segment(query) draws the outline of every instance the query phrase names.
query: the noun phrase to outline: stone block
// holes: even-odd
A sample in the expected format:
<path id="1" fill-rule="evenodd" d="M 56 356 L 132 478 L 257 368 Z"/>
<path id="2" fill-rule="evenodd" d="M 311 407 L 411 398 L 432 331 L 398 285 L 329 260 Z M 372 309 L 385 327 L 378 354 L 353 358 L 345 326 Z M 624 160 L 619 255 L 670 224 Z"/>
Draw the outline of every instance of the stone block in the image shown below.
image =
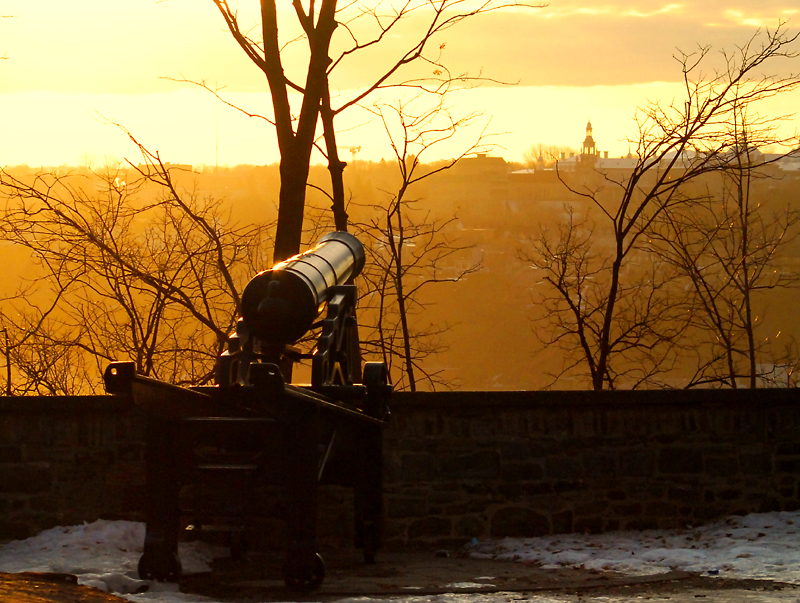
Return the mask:
<path id="1" fill-rule="evenodd" d="M 521 498 L 524 494 L 524 489 L 525 483 L 512 481 L 508 482 L 505 481 L 497 486 L 498 498 L 503 501 L 514 500 Z"/>
<path id="2" fill-rule="evenodd" d="M 619 456 L 619 460 L 620 474 L 624 476 L 639 477 L 647 476 L 653 473 L 655 462 L 655 456 L 652 450 L 640 449 L 633 448 L 620 451 Z"/>
<path id="3" fill-rule="evenodd" d="M 672 486 L 668 488 L 667 495 L 667 499 L 673 502 L 685 504 L 695 504 L 701 502 L 702 496 L 702 490 L 698 488 L 683 487 L 677 486 Z"/>
<path id="4" fill-rule="evenodd" d="M 778 472 L 782 472 L 794 474 L 800 473 L 800 457 L 796 458 L 785 458 L 777 457 L 775 460 L 775 470 Z"/>
<path id="5" fill-rule="evenodd" d="M 800 442 L 796 441 L 785 441 L 778 443 L 775 450 L 777 455 L 788 456 L 800 456 Z"/>
<path id="6" fill-rule="evenodd" d="M 7 518 L 0 518 L 0 540 L 4 541 L 13 540 L 22 540 L 34 535 L 40 531 L 36 526 L 32 525 L 30 519 L 15 519 Z"/>
<path id="7" fill-rule="evenodd" d="M 437 461 L 434 455 L 427 453 L 403 453 L 400 458 L 400 478 L 402 481 L 419 483 L 433 480 L 437 474 Z"/>
<path id="8" fill-rule="evenodd" d="M 412 540 L 417 539 L 428 539 L 443 538 L 452 536 L 452 520 L 448 517 L 431 516 L 422 518 L 412 522 L 408 528 L 408 538 Z"/>
<path id="9" fill-rule="evenodd" d="M 705 471 L 709 476 L 720 477 L 731 477 L 739 474 L 738 458 L 731 456 L 724 457 L 707 457 L 705 460 Z"/>
<path id="10" fill-rule="evenodd" d="M 746 475 L 765 475 L 772 472 L 772 465 L 771 456 L 765 452 L 751 452 L 741 454 L 739 460 L 742 472 Z"/>
<path id="11" fill-rule="evenodd" d="M 56 514 L 63 509 L 60 508 L 61 502 L 58 497 L 50 493 L 45 494 L 35 495 L 28 498 L 26 508 L 32 511 L 42 513 Z"/>
<path id="12" fill-rule="evenodd" d="M 586 469 L 586 475 L 595 478 L 614 476 L 618 474 L 617 459 L 615 454 L 599 452 L 595 454 L 586 455 L 584 464 Z"/>
<path id="13" fill-rule="evenodd" d="M 143 463 L 131 462 L 117 462 L 109 467 L 104 473 L 104 481 L 110 484 L 127 485 L 139 484 L 143 485 L 145 482 L 145 473 Z"/>
<path id="14" fill-rule="evenodd" d="M 658 529 L 660 526 L 657 519 L 637 517 L 638 518 L 629 519 L 622 522 L 623 529 L 634 531 L 641 531 L 653 529 Z"/>
<path id="15" fill-rule="evenodd" d="M 541 480 L 544 476 L 544 470 L 542 466 L 539 462 L 531 461 L 526 462 L 506 462 L 502 463 L 502 469 L 499 477 L 504 481 L 508 482 L 531 481 Z"/>
<path id="16" fill-rule="evenodd" d="M 562 453 L 563 449 L 562 444 L 555 440 L 541 438 L 530 442 L 529 446 L 530 450 L 530 458 L 535 459 L 544 459 Z"/>
<path id="17" fill-rule="evenodd" d="M 52 484 L 51 468 L 49 463 L 2 463 L 0 467 L 0 492 L 7 493 L 35 494 L 50 491 Z"/>
<path id="18" fill-rule="evenodd" d="M 676 518 L 678 515 L 678 506 L 672 503 L 657 501 L 653 501 L 645 504 L 644 509 L 644 513 L 646 517 L 661 519 L 664 518 Z"/>
<path id="19" fill-rule="evenodd" d="M 471 496 L 480 497 L 488 496 L 489 497 L 493 497 L 497 494 L 496 484 L 493 484 L 485 482 L 481 482 L 469 481 L 470 482 L 462 483 L 460 489 Z"/>
<path id="20" fill-rule="evenodd" d="M 585 490 L 587 487 L 586 483 L 582 480 L 561 480 L 554 482 L 553 489 L 556 494 L 561 494 Z"/>
<path id="21" fill-rule="evenodd" d="M 716 494 L 716 499 L 720 501 L 732 501 L 739 500 L 743 498 L 743 493 L 741 489 L 735 488 L 728 488 L 720 490 Z"/>
<path id="22" fill-rule="evenodd" d="M 522 483 L 521 486 L 522 493 L 527 496 L 541 496 L 553 494 L 555 491 L 554 483 L 547 481 L 536 481 L 534 482 L 530 482 Z"/>
<path id="23" fill-rule="evenodd" d="M 583 466 L 581 457 L 561 455 L 547 458 L 545 464 L 547 477 L 558 479 L 574 480 L 582 478 L 584 474 Z"/>
<path id="24" fill-rule="evenodd" d="M 450 504 L 461 501 L 465 498 L 462 492 L 455 490 L 432 490 L 427 497 L 429 504 L 438 504 L 436 505 Z"/>
<path id="25" fill-rule="evenodd" d="M 706 504 L 704 505 L 699 505 L 694 508 L 692 519 L 694 519 L 697 524 L 706 523 L 717 520 L 727 515 L 728 515 L 728 509 L 724 505 L 714 504 Z"/>
<path id="26" fill-rule="evenodd" d="M 472 440 L 471 423 L 469 420 L 461 418 L 449 418 L 447 431 L 449 436 L 453 439 L 458 440 Z"/>
<path id="27" fill-rule="evenodd" d="M 576 516 L 598 516 L 604 514 L 609 507 L 609 502 L 604 500 L 595 498 L 595 499 L 583 502 L 575 503 L 574 510 Z"/>
<path id="28" fill-rule="evenodd" d="M 484 418 L 485 419 L 474 419 L 469 422 L 469 433 L 471 438 L 475 440 L 489 440 L 496 439 L 498 435 L 498 430 L 495 420 L 491 419 L 488 420 Z"/>
<path id="29" fill-rule="evenodd" d="M 23 461 L 22 447 L 18 445 L 0 445 L 0 464 L 5 463 L 19 463 Z"/>
<path id="30" fill-rule="evenodd" d="M 392 541 L 397 542 L 407 541 L 407 530 L 408 524 L 407 520 L 400 520 L 386 519 L 383 524 L 383 538 L 384 542 L 388 542 Z"/>
<path id="31" fill-rule="evenodd" d="M 781 508 L 781 506 L 776 496 L 772 495 L 762 496 L 764 495 L 759 495 L 753 500 L 751 500 L 751 506 L 754 512 L 761 513 L 765 513 L 773 511 L 776 509 Z M 796 510 L 799 506 L 795 504 L 786 510 Z"/>
<path id="32" fill-rule="evenodd" d="M 570 510 L 566 510 L 558 512 L 552 514 L 551 521 L 552 528 L 551 533 L 556 534 L 566 534 L 574 532 L 573 523 L 573 512 Z"/>
<path id="33" fill-rule="evenodd" d="M 427 503 L 424 498 L 389 497 L 387 501 L 387 516 L 393 518 L 405 518 L 418 517 L 426 515 L 428 511 Z"/>
<path id="34" fill-rule="evenodd" d="M 144 463 L 144 457 L 145 447 L 143 442 L 140 443 L 131 443 L 118 446 L 116 456 L 120 461 L 139 462 Z"/>
<path id="35" fill-rule="evenodd" d="M 550 523 L 545 515 L 536 512 L 529 508 L 517 506 L 500 508 L 491 517 L 490 534 L 493 538 L 514 537 L 531 537 L 549 534 L 551 530 Z"/>
<path id="36" fill-rule="evenodd" d="M 661 449 L 658 456 L 658 472 L 664 474 L 684 474 L 695 475 L 703 472 L 703 457 L 702 452 L 694 448 L 688 447 L 680 447 L 675 446 Z"/>
<path id="37" fill-rule="evenodd" d="M 627 518 L 637 518 L 643 516 L 644 512 L 644 505 L 641 503 L 627 503 L 623 504 L 614 504 L 611 508 L 611 514 Z"/>
<path id="38" fill-rule="evenodd" d="M 468 515 L 457 520 L 455 526 L 455 536 L 464 537 L 469 539 L 474 538 L 480 538 L 487 535 L 487 522 L 482 516 L 474 515 Z"/>
<path id="39" fill-rule="evenodd" d="M 628 492 L 629 500 L 634 501 L 660 500 L 666 498 L 667 486 L 661 481 L 656 481 L 652 479 L 648 479 L 634 480 L 632 479 L 626 482 L 626 489 Z"/>
<path id="40" fill-rule="evenodd" d="M 514 440 L 502 442 L 499 446 L 499 450 L 501 458 L 503 462 L 510 461 L 526 461 L 532 457 L 531 448 L 527 440 L 514 439 Z"/>
<path id="41" fill-rule="evenodd" d="M 600 517 L 583 517 L 575 519 L 573 527 L 574 531 L 580 533 L 598 534 L 604 532 L 604 518 Z"/>
<path id="42" fill-rule="evenodd" d="M 497 479 L 500 474 L 500 465 L 499 454 L 493 450 L 486 450 L 444 458 L 441 463 L 441 472 L 446 479 L 463 480 L 476 480 Z"/>
<path id="43" fill-rule="evenodd" d="M 497 502 L 496 497 L 492 496 L 493 497 L 470 497 L 466 503 L 466 512 L 471 513 L 483 513 Z"/>
<path id="44" fill-rule="evenodd" d="M 471 510 L 467 502 L 457 503 L 447 505 L 434 507 L 433 505 L 430 506 L 431 512 L 452 516 L 459 516 L 467 513 Z"/>

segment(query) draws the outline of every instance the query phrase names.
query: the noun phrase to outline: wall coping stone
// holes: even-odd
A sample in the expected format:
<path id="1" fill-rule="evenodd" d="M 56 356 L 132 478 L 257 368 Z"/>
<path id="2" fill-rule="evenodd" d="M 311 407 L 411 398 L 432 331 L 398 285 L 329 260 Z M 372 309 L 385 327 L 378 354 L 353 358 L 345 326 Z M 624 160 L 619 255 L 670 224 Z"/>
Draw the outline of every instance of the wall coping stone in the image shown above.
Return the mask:
<path id="1" fill-rule="evenodd" d="M 533 408 L 539 407 L 588 406 L 598 407 L 645 406 L 676 406 L 696 408 L 700 406 L 748 406 L 753 404 L 752 395 L 757 392 L 759 406 L 779 406 L 800 404 L 800 388 L 774 389 L 732 389 L 626 390 L 600 391 L 580 390 L 514 391 L 454 391 L 432 392 L 395 392 L 389 402 L 390 409 L 395 406 L 412 407 L 419 406 L 444 408 L 454 406 L 466 408 L 472 407 L 493 408 L 527 406 Z"/>
<path id="2" fill-rule="evenodd" d="M 114 413 L 124 412 L 134 407 L 125 397 L 104 395 L 95 395 L 93 396 L 0 396 L 0 415 L 7 414 L 79 414 L 103 412 Z"/>
<path id="3" fill-rule="evenodd" d="M 752 395 L 757 392 L 759 406 L 773 406 L 795 405 L 800 403 L 800 389 L 734 389 L 644 390 L 606 390 L 598 392 L 587 390 L 497 391 L 395 392 L 389 402 L 389 406 L 440 408 L 456 407 L 463 408 L 543 407 L 558 408 L 569 406 L 577 407 L 674 406 L 680 407 L 749 406 L 753 404 Z M 93 395 L 89 396 L 0 396 L 0 414 L 56 413 L 65 414 L 92 412 L 118 413 L 135 408 L 124 396 Z"/>

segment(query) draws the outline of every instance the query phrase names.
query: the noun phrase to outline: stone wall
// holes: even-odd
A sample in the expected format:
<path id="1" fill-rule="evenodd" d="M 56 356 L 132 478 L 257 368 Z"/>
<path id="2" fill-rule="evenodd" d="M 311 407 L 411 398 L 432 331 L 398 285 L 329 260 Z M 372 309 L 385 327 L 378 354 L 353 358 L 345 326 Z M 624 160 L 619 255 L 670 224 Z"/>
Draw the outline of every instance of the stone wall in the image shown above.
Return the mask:
<path id="1" fill-rule="evenodd" d="M 56 525 L 70 525 L 100 518 L 139 518 L 144 482 L 144 420 L 120 399 L 104 396 L 68 398 L 42 397 L 0 398 L 0 540 L 22 538 Z"/>
<path id="2" fill-rule="evenodd" d="M 392 542 L 461 542 L 476 537 L 530 536 L 549 533 L 596 532 L 620 529 L 669 528 L 696 525 L 728 514 L 800 509 L 800 394 L 797 390 L 707 391 L 438 393 L 396 397 L 391 430 L 387 430 L 386 467 L 387 536 Z"/>
<path id="3" fill-rule="evenodd" d="M 475 537 L 530 536 L 539 534 L 696 525 L 728 514 L 800 509 L 800 395 L 797 390 L 722 391 L 588 392 L 454 392 L 430 394 L 397 394 L 392 401 L 392 420 L 385 439 L 385 505 L 387 545 L 454 545 Z M 143 417 L 119 399 L 101 396 L 76 398 L 0 398 L 0 539 L 20 538 L 47 527 L 103 518 L 140 519 L 143 496 Z M 321 496 L 322 520 L 345 533 L 352 497 L 340 489 Z"/>

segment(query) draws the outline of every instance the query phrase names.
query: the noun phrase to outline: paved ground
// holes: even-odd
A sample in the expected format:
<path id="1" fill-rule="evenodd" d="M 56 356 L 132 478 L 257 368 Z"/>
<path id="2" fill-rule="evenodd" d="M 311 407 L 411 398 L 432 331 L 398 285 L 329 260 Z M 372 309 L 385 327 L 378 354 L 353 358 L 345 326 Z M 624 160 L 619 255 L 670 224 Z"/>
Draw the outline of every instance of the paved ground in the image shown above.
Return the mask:
<path id="1" fill-rule="evenodd" d="M 92 588 L 78 585 L 75 575 L 62 574 L 19 573 L 15 574 L 0 573 L 0 602 L 5 603 L 126 603 L 125 600 Z"/>
<path id="2" fill-rule="evenodd" d="M 549 570 L 533 565 L 503 561 L 487 561 L 455 556 L 442 556 L 432 552 L 406 552 L 382 553 L 375 565 L 365 566 L 355 552 L 329 556 L 325 582 L 319 590 L 307 595 L 299 595 L 286 590 L 280 577 L 281 557 L 254 554 L 242 561 L 223 559 L 215 562 L 213 572 L 185 577 L 181 585 L 181 591 L 208 596 L 216 601 L 243 603 L 278 601 L 319 601 L 325 603 L 344 599 L 389 600 L 399 603 L 511 603 L 519 601 L 531 603 L 636 603 L 665 601 L 679 603 L 800 603 L 800 587 L 768 581 L 715 578 L 680 572 L 648 577 L 629 577 L 598 572 L 571 569 Z M 59 574 L 0 574 L 0 603 L 124 603 L 122 599 L 77 584 L 74 576 Z"/>
<path id="3" fill-rule="evenodd" d="M 800 603 L 800 588 L 793 585 L 754 580 L 733 580 L 700 576 L 683 572 L 647 577 L 631 577 L 574 569 L 546 570 L 534 565 L 504 561 L 486 561 L 454 556 L 444 557 L 431 552 L 381 553 L 376 565 L 364 566 L 354 553 L 327 559 L 327 574 L 323 586 L 311 595 L 299 596 L 286 590 L 280 578 L 280 558 L 254 555 L 244 561 L 218 560 L 212 573 L 185 578 L 180 590 L 208 596 L 218 600 L 242 603 L 254 601 L 330 601 L 355 598 L 405 600 L 411 603 L 418 597 L 428 601 L 450 599 L 464 601 L 506 603 L 516 601 L 577 603 L 593 601 L 616 602 L 669 600 L 674 603 L 703 601 L 707 603 Z"/>

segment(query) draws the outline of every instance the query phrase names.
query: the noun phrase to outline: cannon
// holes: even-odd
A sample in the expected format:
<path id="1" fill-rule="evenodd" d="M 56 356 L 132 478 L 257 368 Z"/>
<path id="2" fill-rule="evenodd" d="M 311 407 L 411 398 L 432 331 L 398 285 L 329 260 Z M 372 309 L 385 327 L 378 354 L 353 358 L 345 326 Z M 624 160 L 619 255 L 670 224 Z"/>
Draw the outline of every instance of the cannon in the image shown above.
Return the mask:
<path id="1" fill-rule="evenodd" d="M 282 576 L 288 588 L 308 591 L 322 585 L 326 568 L 318 552 L 317 519 L 319 485 L 327 482 L 354 488 L 355 545 L 363 550 L 365 563 L 373 563 L 381 541 L 382 495 L 382 430 L 389 418 L 388 402 L 392 389 L 384 363 L 361 363 L 356 316 L 357 288 L 352 282 L 364 266 L 364 250 L 357 238 L 345 232 L 335 232 L 324 236 L 313 249 L 288 259 L 253 277 L 242 292 L 240 316 L 216 364 L 214 386 L 182 387 L 139 375 L 131 362 L 112 362 L 103 373 L 107 393 L 129 397 L 146 415 L 146 457 L 145 544 L 138 566 L 140 578 L 178 582 L 182 569 L 177 549 L 180 533 L 187 519 L 195 529 L 205 521 L 197 500 L 187 509 L 182 490 L 216 483 L 206 476 L 222 476 L 223 508 L 207 512 L 217 522 L 221 513 L 234 534 L 242 534 L 252 517 L 236 503 L 251 502 L 256 490 L 252 485 L 276 481 L 282 494 L 287 537 Z M 311 362 L 311 384 L 290 384 L 293 364 L 307 360 Z M 294 344 L 318 330 L 316 342 L 310 353 L 304 353 Z M 228 491 L 230 484 L 251 484 L 246 494 L 233 497 Z"/>

